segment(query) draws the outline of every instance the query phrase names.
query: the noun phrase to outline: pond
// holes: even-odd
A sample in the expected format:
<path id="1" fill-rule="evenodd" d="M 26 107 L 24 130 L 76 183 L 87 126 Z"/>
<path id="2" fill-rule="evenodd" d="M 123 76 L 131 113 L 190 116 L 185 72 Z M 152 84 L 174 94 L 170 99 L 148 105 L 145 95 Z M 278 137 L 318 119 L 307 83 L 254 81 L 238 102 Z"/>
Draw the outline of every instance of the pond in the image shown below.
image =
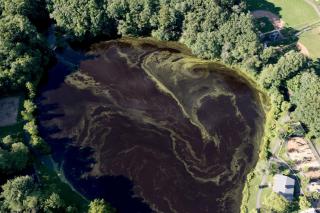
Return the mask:
<path id="1" fill-rule="evenodd" d="M 239 212 L 242 192 L 246 175 L 256 164 L 265 117 L 262 107 L 261 95 L 249 82 L 232 70 L 220 64 L 204 61 L 193 57 L 186 48 L 176 43 L 158 42 L 148 39 L 127 39 L 100 42 L 92 46 L 91 51 L 83 54 L 73 52 L 61 54 L 56 65 L 48 73 L 47 79 L 42 83 L 37 101 L 39 112 L 38 118 L 41 136 L 52 146 L 54 160 L 59 164 L 66 177 L 79 192 L 90 199 L 100 197 L 109 202 L 121 212 L 179 212 L 183 213 L 222 212 Z"/>

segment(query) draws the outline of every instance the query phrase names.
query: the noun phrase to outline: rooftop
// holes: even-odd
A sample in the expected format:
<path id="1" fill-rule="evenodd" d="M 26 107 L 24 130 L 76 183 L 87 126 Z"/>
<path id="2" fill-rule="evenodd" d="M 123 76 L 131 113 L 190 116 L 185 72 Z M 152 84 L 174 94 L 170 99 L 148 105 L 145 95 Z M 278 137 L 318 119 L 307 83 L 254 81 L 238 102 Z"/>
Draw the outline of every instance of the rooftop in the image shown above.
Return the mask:
<path id="1" fill-rule="evenodd" d="M 293 199 L 294 190 L 295 180 L 287 176 L 282 175 L 280 174 L 276 174 L 273 179 L 273 191 L 285 197 L 287 200 L 292 201 Z"/>

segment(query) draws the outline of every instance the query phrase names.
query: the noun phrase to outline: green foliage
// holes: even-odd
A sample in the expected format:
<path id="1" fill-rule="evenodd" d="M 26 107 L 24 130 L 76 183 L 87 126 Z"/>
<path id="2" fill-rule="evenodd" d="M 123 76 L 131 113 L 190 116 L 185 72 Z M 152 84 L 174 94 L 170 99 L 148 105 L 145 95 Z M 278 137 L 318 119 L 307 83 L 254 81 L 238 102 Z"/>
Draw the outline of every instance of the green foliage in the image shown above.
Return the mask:
<path id="1" fill-rule="evenodd" d="M 44 200 L 43 204 L 43 208 L 45 212 L 52 212 L 54 210 L 62 209 L 64 206 L 65 205 L 63 201 L 58 194 L 54 193 L 52 193 L 48 198 Z"/>
<path id="2" fill-rule="evenodd" d="M 158 28 L 157 29 L 152 31 L 152 36 L 160 40 L 178 40 L 180 36 L 181 32 L 182 24 L 182 19 L 183 19 L 182 15 L 179 11 L 174 9 L 169 5 L 165 3 L 163 4 L 162 4 L 159 11 L 159 15 L 157 17 L 157 21 L 156 26 L 158 26 Z"/>
<path id="3" fill-rule="evenodd" d="M 35 98 L 36 93 L 34 85 L 30 82 L 27 82 L 26 85 L 26 87 L 28 91 L 28 95 L 31 100 Z"/>
<path id="4" fill-rule="evenodd" d="M 18 139 L 11 136 L 7 136 L 2 139 L 2 141 L 0 144 L 0 173 L 9 174 L 25 169 L 29 160 L 29 151 L 27 147 Z"/>
<path id="5" fill-rule="evenodd" d="M 51 193 L 50 195 L 46 195 L 45 190 L 42 190 L 38 184 L 34 182 L 33 178 L 29 176 L 21 176 L 8 181 L 2 187 L 2 192 L 0 195 L 0 202 L 2 202 L 5 212 L 63 212 L 64 204 L 60 197 L 57 193 Z"/>
<path id="6" fill-rule="evenodd" d="M 155 21 L 156 17 L 155 15 L 158 10 L 159 4 L 159 0 L 110 0 L 109 2 L 108 11 L 113 19 L 115 19 L 118 27 L 118 33 L 122 35 L 138 36 L 145 35 L 149 35 L 154 27 L 152 25 Z"/>
<path id="7" fill-rule="evenodd" d="M 56 21 L 57 25 L 66 31 L 72 36 L 74 36 L 79 39 L 83 39 L 86 37 L 93 37 L 103 35 L 110 35 L 112 28 L 113 30 L 112 24 L 107 13 L 107 0 L 52 0 L 52 6 L 51 17 Z"/>
<path id="8" fill-rule="evenodd" d="M 288 211 L 290 204 L 284 197 L 273 192 L 264 200 L 263 204 L 265 208 L 273 212 L 280 213 L 284 213 Z"/>
<path id="9" fill-rule="evenodd" d="M 36 107 L 34 103 L 30 100 L 25 100 L 23 106 L 24 106 L 24 110 L 21 112 L 22 118 L 26 121 L 30 121 L 34 119 L 34 118 L 33 114 L 36 109 Z"/>
<path id="10" fill-rule="evenodd" d="M 26 130 L 31 136 L 39 134 L 38 133 L 38 131 L 37 126 L 35 122 L 35 120 L 34 120 L 27 122 L 24 126 L 24 130 Z"/>
<path id="11" fill-rule="evenodd" d="M 268 89 L 272 87 L 272 86 L 277 88 L 281 85 L 284 85 L 287 80 L 289 80 L 302 71 L 307 67 L 308 63 L 306 57 L 299 53 L 294 51 L 291 51 L 286 54 L 280 58 L 280 59 L 276 64 L 268 66 L 267 68 L 263 70 L 260 76 L 260 81 L 263 86 Z"/>
<path id="12" fill-rule="evenodd" d="M 0 18 L 0 91 L 7 92 L 13 90 L 17 90 L 24 87 L 25 83 L 41 73 L 42 69 L 41 65 L 46 62 L 46 57 L 41 54 L 44 49 L 42 40 L 34 27 L 27 18 L 19 15 L 9 15 L 4 17 Z"/>
<path id="13" fill-rule="evenodd" d="M 102 199 L 94 199 L 96 200 L 91 201 L 89 205 L 89 208 L 88 213 L 111 213 L 115 212 L 113 208 Z"/>
<path id="14" fill-rule="evenodd" d="M 2 192 L 0 195 L 0 197 L 3 201 L 3 206 L 8 210 L 14 212 L 23 212 L 36 211 L 39 209 L 39 205 L 38 205 L 40 197 L 39 196 L 39 191 L 36 185 L 33 180 L 30 176 L 21 176 L 23 177 L 18 177 L 12 180 L 10 180 L 5 184 L 2 187 Z"/>
<path id="15" fill-rule="evenodd" d="M 300 196 L 299 199 L 299 204 L 300 210 L 303 210 L 308 209 L 312 207 L 312 205 L 308 198 L 305 196 Z"/>
<path id="16" fill-rule="evenodd" d="M 190 47 L 195 54 L 201 57 L 211 59 L 221 59 L 225 62 L 231 64 L 243 64 L 246 68 L 254 71 L 261 68 L 263 59 L 260 59 L 259 54 L 262 50 L 255 25 L 250 14 L 243 13 L 243 4 L 235 4 L 236 1 L 222 1 L 200 0 L 196 1 L 188 0 L 181 1 L 173 0 L 109 0 L 111 1 L 101 0 L 97 1 L 91 0 L 53 0 L 51 10 L 51 17 L 55 19 L 57 25 L 79 38 L 86 36 L 90 36 L 95 37 L 104 34 L 110 34 L 102 30 L 113 29 L 110 26 L 116 25 L 120 35 L 138 36 L 147 36 L 151 35 L 161 40 L 177 40 L 181 37 L 180 41 Z"/>
<path id="17" fill-rule="evenodd" d="M 0 3 L 0 8 L 2 8 L 2 15 L 6 16 L 17 15 L 23 16 L 27 18 L 34 24 L 38 26 L 41 26 L 44 22 L 48 21 L 48 13 L 46 9 L 46 1 L 44 0 L 1 0 Z"/>
<path id="18" fill-rule="evenodd" d="M 319 93 L 320 89 L 320 78 L 313 71 L 309 71 L 301 74 L 297 76 L 288 82 L 289 91 L 291 95 L 290 97 L 291 101 L 296 107 L 295 111 L 292 114 L 295 119 L 305 124 L 309 131 L 309 134 L 316 137 L 320 137 L 320 125 L 319 127 L 320 119 L 320 97 Z"/>

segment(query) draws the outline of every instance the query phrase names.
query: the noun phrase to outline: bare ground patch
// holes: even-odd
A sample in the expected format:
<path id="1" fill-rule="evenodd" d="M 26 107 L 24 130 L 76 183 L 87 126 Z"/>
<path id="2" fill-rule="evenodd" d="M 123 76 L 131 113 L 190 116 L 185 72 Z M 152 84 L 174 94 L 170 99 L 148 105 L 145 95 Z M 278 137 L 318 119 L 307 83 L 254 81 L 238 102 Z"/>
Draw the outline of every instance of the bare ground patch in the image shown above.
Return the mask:
<path id="1" fill-rule="evenodd" d="M 310 56 L 310 54 L 308 50 L 302 43 L 298 42 L 297 45 L 297 47 L 303 55 L 308 56 Z"/>
<path id="2" fill-rule="evenodd" d="M 15 124 L 17 119 L 19 104 L 19 97 L 6 97 L 8 98 L 4 98 L 0 99 L 0 127 L 11 125 Z"/>
<path id="3" fill-rule="evenodd" d="M 280 30 L 284 28 L 285 23 L 284 21 L 280 19 L 280 17 L 273 13 L 269 11 L 263 10 L 256 10 L 252 12 L 252 14 L 256 19 L 264 17 L 267 17 L 273 25 L 276 28 L 274 29 Z"/>

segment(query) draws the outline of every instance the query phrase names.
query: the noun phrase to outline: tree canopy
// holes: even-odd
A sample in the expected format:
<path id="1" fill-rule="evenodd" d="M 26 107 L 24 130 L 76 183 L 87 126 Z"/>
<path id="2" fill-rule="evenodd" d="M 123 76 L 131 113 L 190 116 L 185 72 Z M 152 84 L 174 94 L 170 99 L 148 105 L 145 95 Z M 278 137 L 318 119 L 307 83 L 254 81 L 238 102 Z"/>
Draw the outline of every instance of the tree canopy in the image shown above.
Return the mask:
<path id="1" fill-rule="evenodd" d="M 26 145 L 25 145 L 19 140 L 11 136 L 7 136 L 2 139 L 2 141 L 0 144 L 0 173 L 6 174 L 15 172 L 23 170 L 27 165 L 29 158 L 29 151 Z"/>
<path id="2" fill-rule="evenodd" d="M 46 56 L 41 55 L 44 48 L 44 42 L 41 38 L 36 29 L 26 17 L 19 15 L 8 15 L 0 19 L 0 90 L 5 91 L 16 90 L 24 87 L 26 82 L 31 80 L 37 75 L 41 74 L 43 68 L 40 66 L 46 62 Z"/>
<path id="3" fill-rule="evenodd" d="M 2 203 L 2 208 L 7 212 L 60 212 L 65 205 L 58 194 L 54 193 L 47 195 L 41 189 L 39 185 L 35 182 L 31 176 L 20 176 L 6 182 L 2 187 L 2 191 L 0 195 L 0 203 Z"/>
<path id="4" fill-rule="evenodd" d="M 236 1 L 186 0 L 181 1 L 173 0 L 112 0 L 108 1 L 104 0 L 53 0 L 51 10 L 51 17 L 56 21 L 58 26 L 79 38 L 88 37 L 96 37 L 105 34 L 110 34 L 110 30 L 113 26 L 117 26 L 118 34 L 132 36 L 152 36 L 161 40 L 178 40 L 190 47 L 195 54 L 201 57 L 209 59 L 221 59 L 225 62 L 231 64 L 243 63 L 247 69 L 256 70 L 261 68 L 262 59 L 260 59 L 259 54 L 262 50 L 254 23 L 250 14 L 245 12 L 243 3 L 237 4 Z"/>
<path id="5" fill-rule="evenodd" d="M 311 71 L 304 72 L 298 75 L 294 78 L 288 82 L 288 86 L 291 100 L 292 104 L 296 106 L 295 110 L 292 114 L 295 119 L 305 124 L 309 131 L 309 134 L 318 138 L 320 137 L 320 125 L 319 127 L 320 119 L 320 97 L 319 93 L 320 89 L 320 78 L 313 70 L 309 70 Z"/>
<path id="6" fill-rule="evenodd" d="M 267 197 L 266 198 L 263 203 L 264 207 L 272 212 L 281 213 L 289 212 L 288 211 L 290 205 L 289 201 L 287 201 L 284 197 L 273 192 Z"/>
<path id="7" fill-rule="evenodd" d="M 113 208 L 102 199 L 94 199 L 96 200 L 91 201 L 89 205 L 89 208 L 88 213 L 113 213 L 115 212 Z"/>
<path id="8" fill-rule="evenodd" d="M 73 36 L 77 38 L 82 39 L 86 36 L 90 38 L 97 36 L 104 35 L 108 35 L 112 32 L 113 28 L 107 12 L 107 0 L 53 0 L 51 8 L 51 17 L 56 21 L 57 25 L 69 33 L 69 35 Z"/>

